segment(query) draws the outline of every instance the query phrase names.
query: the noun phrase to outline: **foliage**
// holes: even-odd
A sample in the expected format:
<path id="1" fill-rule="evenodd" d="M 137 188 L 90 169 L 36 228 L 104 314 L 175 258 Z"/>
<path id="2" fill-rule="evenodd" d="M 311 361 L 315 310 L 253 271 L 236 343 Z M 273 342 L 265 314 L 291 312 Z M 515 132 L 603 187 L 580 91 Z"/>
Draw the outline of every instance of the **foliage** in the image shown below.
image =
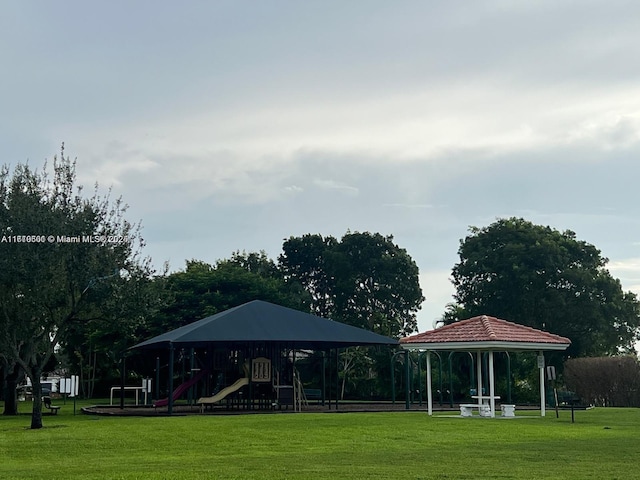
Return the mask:
<path id="1" fill-rule="evenodd" d="M 424 298 L 418 280 L 418 267 L 406 251 L 393 243 L 393 237 L 379 234 L 348 232 L 339 241 L 334 238 L 308 234 L 301 237 L 291 237 L 283 243 L 283 253 L 279 258 L 279 264 L 286 277 L 300 282 L 312 296 L 311 311 L 315 314 L 394 338 L 405 336 L 417 330 L 416 315 Z M 346 394 L 349 386 L 350 392 L 362 398 L 376 397 L 384 392 L 388 395 L 388 379 L 390 354 L 388 348 L 355 348 L 341 353 L 342 397 Z"/>
<path id="2" fill-rule="evenodd" d="M 283 243 L 283 253 L 279 258 L 279 266 L 287 278 L 296 279 L 311 296 L 311 302 L 310 309 L 313 314 L 328 318 L 335 313 L 335 301 L 333 292 L 334 280 L 331 275 L 331 268 L 329 264 L 328 252 L 332 251 L 338 243 L 334 236 L 323 237 L 319 235 L 307 234 L 300 237 L 291 237 Z"/>
<path id="3" fill-rule="evenodd" d="M 63 364 L 68 365 L 71 372 L 77 372 L 80 378 L 80 395 L 90 398 L 96 395 L 96 386 L 111 384 L 110 379 L 119 379 L 122 354 L 131 346 L 147 338 L 151 320 L 163 306 L 167 305 L 169 298 L 166 292 L 165 277 L 161 275 L 152 277 L 142 274 L 143 271 L 137 271 L 132 275 L 111 284 L 107 290 L 105 284 L 97 288 L 102 291 L 97 315 L 88 321 L 77 324 L 69 331 L 60 353 L 63 358 Z"/>
<path id="4" fill-rule="evenodd" d="M 456 303 L 451 302 L 445 305 L 445 311 L 439 320 L 435 323 L 434 328 L 437 328 L 441 326 L 450 324 L 462 320 L 469 318 L 464 308 Z"/>
<path id="5" fill-rule="evenodd" d="M 602 406 L 627 407 L 640 407 L 640 364 L 637 358 L 632 356 L 618 356 L 616 357 L 594 357 L 570 359 L 566 361 L 564 371 L 564 379 L 568 388 L 576 393 L 587 404 Z"/>
<path id="6" fill-rule="evenodd" d="M 613 278 L 606 269 L 607 259 L 592 245 L 576 239 L 575 233 L 570 231 L 560 232 L 549 227 L 538 226 L 517 217 L 499 220 L 485 228 L 471 227 L 469 236 L 461 240 L 459 250 L 460 262 L 454 266 L 452 276 L 456 290 L 455 299 L 468 317 L 484 314 L 491 315 L 568 337 L 573 343 L 566 353 L 571 356 L 614 354 L 621 350 L 631 352 L 637 339 L 640 322 L 640 305 L 634 293 L 623 292 L 619 281 Z"/>
<path id="7" fill-rule="evenodd" d="M 352 394 L 356 398 L 368 398 L 371 394 L 371 392 L 362 391 L 363 387 L 366 389 L 368 382 L 365 380 L 374 378 L 375 374 L 373 360 L 370 355 L 367 348 L 355 346 L 347 348 L 340 357 L 339 365 L 341 386 L 339 396 L 340 399 L 344 399 L 347 385 L 350 385 Z"/>
<path id="8" fill-rule="evenodd" d="M 0 354 L 6 361 L 18 363 L 32 381 L 34 394 L 32 428 L 42 427 L 40 376 L 57 348 L 73 349 L 68 340 L 82 338 L 81 332 L 95 331 L 97 323 L 101 322 L 115 332 L 120 343 L 111 347 L 123 348 L 128 336 L 145 319 L 143 310 L 132 313 L 121 308 L 137 280 L 147 278 L 151 272 L 148 259 L 141 258 L 142 239 L 139 225 L 133 225 L 123 218 L 127 206 L 120 200 L 100 196 L 97 191 L 88 199 L 83 197 L 81 187 L 76 187 L 75 163 L 64 157 L 64 149 L 59 158 L 54 158 L 52 179 L 46 164 L 40 172 L 24 164 L 17 165 L 11 175 L 6 165 L 0 174 L 0 302 Z"/>
<path id="9" fill-rule="evenodd" d="M 19 418 L 0 418 L 0 477 L 7 480 L 28 479 L 209 479 L 213 478 L 236 479 L 377 479 L 412 478 L 484 479 L 489 478 L 532 479 L 638 478 L 637 459 L 637 433 L 640 426 L 640 411 L 636 409 L 595 409 L 575 412 L 575 423 L 571 423 L 571 412 L 561 410 L 559 419 L 549 412 L 541 419 L 536 411 L 516 411 L 516 420 L 450 418 L 450 412 L 439 412 L 429 418 L 424 411 L 332 414 L 320 413 L 253 415 L 196 415 L 177 417 L 97 417 L 73 413 L 73 406 L 68 401 L 57 416 L 50 417 L 47 428 L 34 432 L 24 431 Z"/>
<path id="10" fill-rule="evenodd" d="M 272 260 L 268 259 L 264 252 L 247 254 L 236 252 L 230 259 L 220 260 L 214 265 L 195 260 L 187 261 L 185 270 L 169 274 L 166 279 L 166 289 L 172 300 L 155 316 L 153 324 L 147 332 L 148 336 L 154 336 L 217 313 L 253 300 L 263 300 L 292 308 L 305 310 L 308 303 L 308 296 L 296 281 L 286 281 Z"/>
<path id="11" fill-rule="evenodd" d="M 416 315 L 424 298 L 418 280 L 418 267 L 405 250 L 393 243 L 393 237 L 379 234 L 348 232 L 338 241 L 332 237 L 323 238 L 319 235 L 306 235 L 302 237 L 291 237 L 283 243 L 283 254 L 278 258 L 281 268 L 287 277 L 299 281 L 312 296 L 312 312 L 329 317 L 335 320 L 391 337 L 405 336 L 417 330 Z"/>

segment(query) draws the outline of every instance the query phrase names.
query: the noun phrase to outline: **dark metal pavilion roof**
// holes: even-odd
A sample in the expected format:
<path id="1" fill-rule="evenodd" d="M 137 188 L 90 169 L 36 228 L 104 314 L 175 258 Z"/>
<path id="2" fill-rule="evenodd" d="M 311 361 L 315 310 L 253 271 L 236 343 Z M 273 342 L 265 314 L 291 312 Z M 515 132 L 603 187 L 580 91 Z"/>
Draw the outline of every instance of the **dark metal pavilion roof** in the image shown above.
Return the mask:
<path id="1" fill-rule="evenodd" d="M 182 347 L 195 347 L 213 344 L 221 344 L 239 346 L 260 343 L 277 343 L 291 348 L 323 350 L 333 348 L 362 345 L 398 345 L 397 340 L 339 322 L 259 300 L 255 300 L 194 322 L 135 345 L 132 349 L 166 348 L 171 344 Z"/>

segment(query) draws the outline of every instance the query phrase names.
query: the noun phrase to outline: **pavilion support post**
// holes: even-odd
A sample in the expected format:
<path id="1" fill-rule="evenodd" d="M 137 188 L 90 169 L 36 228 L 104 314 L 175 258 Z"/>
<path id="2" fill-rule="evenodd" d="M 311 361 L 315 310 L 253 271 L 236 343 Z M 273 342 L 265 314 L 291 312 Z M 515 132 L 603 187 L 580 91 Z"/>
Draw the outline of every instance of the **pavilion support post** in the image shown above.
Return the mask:
<path id="1" fill-rule="evenodd" d="M 335 360 L 336 362 L 336 391 L 335 402 L 335 406 L 336 412 L 338 409 L 338 401 L 340 388 L 339 375 L 339 348 L 336 348 Z"/>
<path id="2" fill-rule="evenodd" d="M 155 400 L 159 400 L 160 378 L 160 357 L 158 356 L 157 355 L 156 360 L 155 391 Z"/>
<path id="3" fill-rule="evenodd" d="M 173 387 L 174 365 L 174 347 L 173 343 L 169 343 L 169 351 L 168 374 L 169 378 L 168 387 L 168 414 L 172 416 L 173 410 Z"/>
<path id="4" fill-rule="evenodd" d="M 480 397 L 482 396 L 482 387 L 483 383 L 482 372 L 482 352 L 478 351 L 476 354 L 477 382 L 477 390 L 476 394 Z M 479 398 L 477 403 L 482 404 L 481 399 Z"/>
<path id="5" fill-rule="evenodd" d="M 451 351 L 448 356 L 448 365 L 449 385 L 449 389 L 450 407 L 452 408 L 454 403 L 453 390 L 453 383 L 452 362 L 452 357 L 455 351 Z"/>
<path id="6" fill-rule="evenodd" d="M 507 403 L 510 404 L 512 403 L 512 388 L 511 365 L 511 359 L 510 355 L 508 351 L 505 351 L 505 352 L 507 359 Z"/>
<path id="7" fill-rule="evenodd" d="M 408 410 L 410 409 L 410 361 L 409 350 L 405 350 L 405 390 L 405 409 Z"/>
<path id="8" fill-rule="evenodd" d="M 397 352 L 392 355 L 391 360 L 391 367 L 390 371 L 391 375 L 391 380 L 392 400 L 392 404 L 395 405 L 396 396 L 395 381 L 395 363 L 394 365 L 396 354 L 397 356 Z"/>
<path id="9" fill-rule="evenodd" d="M 121 373 L 120 396 L 120 409 L 124 409 L 124 397 L 126 377 L 126 355 L 127 354 L 123 353 L 121 359 Z"/>
<path id="10" fill-rule="evenodd" d="M 428 411 L 428 415 L 431 416 L 432 414 L 433 408 L 432 385 L 431 364 L 430 355 L 430 351 L 426 351 L 426 381 L 427 395 Z"/>
<path id="11" fill-rule="evenodd" d="M 326 394 L 326 354 L 323 350 L 322 355 L 322 363 L 321 386 L 321 403 L 323 407 L 325 406 Z"/>
<path id="12" fill-rule="evenodd" d="M 293 394 L 294 412 L 301 412 L 301 394 L 300 390 L 298 386 L 299 381 L 300 381 L 296 373 L 296 369 L 295 365 L 296 361 L 296 352 L 295 347 L 292 351 L 292 362 Z"/>
<path id="13" fill-rule="evenodd" d="M 495 417 L 495 389 L 494 366 L 494 352 L 490 350 L 488 359 L 489 365 L 489 391 L 490 399 L 491 417 Z"/>
<path id="14" fill-rule="evenodd" d="M 417 367 L 418 391 L 418 395 L 419 405 L 422 406 L 423 392 L 422 382 L 421 359 L 421 354 L 422 353 L 418 352 L 417 361 Z"/>
<path id="15" fill-rule="evenodd" d="M 541 415 L 542 417 L 546 416 L 546 409 L 545 386 L 545 376 L 544 355 L 541 350 L 538 354 L 539 381 L 540 383 L 540 399 L 541 405 L 540 403 Z"/>
<path id="16" fill-rule="evenodd" d="M 190 374 L 189 378 L 191 381 L 196 374 L 195 367 L 195 350 L 192 346 L 190 349 Z M 193 385 L 189 388 L 188 395 L 188 403 L 190 406 L 193 405 L 194 399 L 194 391 L 196 387 Z"/>
<path id="17" fill-rule="evenodd" d="M 328 363 L 329 376 L 328 381 L 328 388 L 327 393 L 329 410 L 331 410 L 331 396 L 332 374 L 332 370 L 331 349 L 329 349 L 328 354 L 328 359 L 327 357 Z"/>

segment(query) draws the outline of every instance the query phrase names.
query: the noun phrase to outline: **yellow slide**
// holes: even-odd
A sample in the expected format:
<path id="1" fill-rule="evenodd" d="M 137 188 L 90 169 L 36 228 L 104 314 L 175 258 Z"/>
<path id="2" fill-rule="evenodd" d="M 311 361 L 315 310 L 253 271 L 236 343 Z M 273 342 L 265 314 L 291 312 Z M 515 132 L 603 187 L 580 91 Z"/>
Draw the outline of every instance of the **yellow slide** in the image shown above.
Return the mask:
<path id="1" fill-rule="evenodd" d="M 244 377 L 239 379 L 233 384 L 224 388 L 214 395 L 210 397 L 203 397 L 198 399 L 197 403 L 202 405 L 209 404 L 213 404 L 218 402 L 222 400 L 232 393 L 238 390 L 249 383 L 249 377 Z"/>

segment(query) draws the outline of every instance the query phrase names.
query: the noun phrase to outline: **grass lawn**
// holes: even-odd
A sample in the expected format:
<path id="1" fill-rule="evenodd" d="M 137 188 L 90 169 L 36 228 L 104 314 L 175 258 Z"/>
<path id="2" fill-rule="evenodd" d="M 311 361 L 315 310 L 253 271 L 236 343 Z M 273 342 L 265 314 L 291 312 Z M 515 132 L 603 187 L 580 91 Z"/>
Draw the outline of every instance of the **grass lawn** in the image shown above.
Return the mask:
<path id="1" fill-rule="evenodd" d="M 17 417 L 0 417 L 0 478 L 5 479 L 296 479 L 459 479 L 482 478 L 517 479 L 640 479 L 640 409 L 597 409 L 575 412 L 576 423 L 572 424 L 570 412 L 561 411 L 559 420 L 551 410 L 544 419 L 534 412 L 518 412 L 516 419 L 451 418 L 437 412 L 430 418 L 425 412 L 262 414 L 224 416 L 216 415 L 146 418 L 73 415 L 73 404 L 68 402 L 57 416 L 44 416 L 44 429 L 29 430 L 30 416 L 26 413 Z"/>

